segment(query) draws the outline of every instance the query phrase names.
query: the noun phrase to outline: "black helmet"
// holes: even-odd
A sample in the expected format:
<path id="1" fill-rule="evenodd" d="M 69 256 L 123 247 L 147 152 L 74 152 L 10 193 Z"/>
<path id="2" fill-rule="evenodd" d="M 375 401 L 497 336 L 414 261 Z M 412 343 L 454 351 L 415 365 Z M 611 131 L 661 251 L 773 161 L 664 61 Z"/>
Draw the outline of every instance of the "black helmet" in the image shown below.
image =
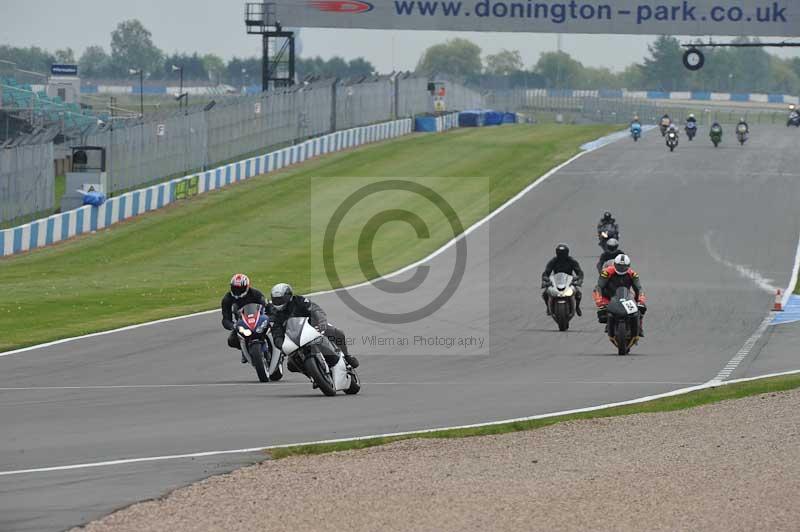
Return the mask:
<path id="1" fill-rule="evenodd" d="M 604 213 L 601 221 L 607 222 L 613 219 L 612 214 L 612 213 L 608 211 L 604 212 Z"/>
<path id="2" fill-rule="evenodd" d="M 286 283 L 278 283 L 271 290 L 271 301 L 274 307 L 278 310 L 282 310 L 290 301 L 293 295 L 292 287 Z"/>
<path id="3" fill-rule="evenodd" d="M 619 248 L 619 243 L 617 239 L 613 238 L 609 238 L 606 242 L 606 248 L 610 251 L 614 252 L 618 250 Z"/>
<path id="4" fill-rule="evenodd" d="M 556 251 L 556 257 L 561 258 L 565 258 L 569 257 L 570 252 L 569 248 L 566 244 L 562 243 L 561 243 L 556 246 L 555 253 Z"/>

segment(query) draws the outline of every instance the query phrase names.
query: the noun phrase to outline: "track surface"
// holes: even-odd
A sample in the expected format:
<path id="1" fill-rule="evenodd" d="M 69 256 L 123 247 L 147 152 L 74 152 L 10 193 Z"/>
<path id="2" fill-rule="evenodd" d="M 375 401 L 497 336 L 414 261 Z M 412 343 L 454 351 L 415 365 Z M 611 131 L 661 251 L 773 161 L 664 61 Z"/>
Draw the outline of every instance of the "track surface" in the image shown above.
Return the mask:
<path id="1" fill-rule="evenodd" d="M 119 459 L 250 447 L 463 424 L 537 414 L 634 398 L 709 380 L 729 361 L 761 322 L 774 297 L 763 285 L 786 286 L 791 273 L 800 225 L 800 158 L 796 131 L 757 128 L 746 148 L 727 145 L 714 151 L 704 136 L 670 154 L 657 133 L 650 133 L 637 145 L 625 140 L 578 159 L 468 237 L 468 270 L 461 287 L 444 308 L 423 322 L 406 326 L 373 324 L 353 313 L 333 294 L 316 297 L 336 323 L 357 339 L 352 350 L 361 356 L 364 390 L 360 396 L 326 399 L 295 374 L 278 383 L 256 385 L 252 368 L 239 365 L 237 353 L 226 348 L 217 315 L 206 315 L 78 341 L 0 358 L 0 471 Z M 134 501 L 157 496 L 171 488 L 257 460 L 258 453 L 0 477 L 0 530 L 58 530 L 90 520 Z M 598 248 L 592 231 L 603 209 L 613 210 L 621 223 L 623 249 L 632 256 L 651 300 L 644 340 L 631 357 L 617 358 L 594 318 L 589 295 Z M 568 241 L 587 272 L 585 312 L 569 333 L 558 333 L 553 322 L 543 314 L 538 277 L 556 242 Z M 432 333 L 483 338 L 491 347 L 463 351 L 366 347 L 362 334 L 392 338 Z M 359 300 L 394 310 L 413 307 L 417 296 L 391 298 L 371 286 L 355 290 Z M 444 284 L 450 276 L 453 248 L 434 259 L 425 287 Z M 766 371 L 795 369 L 798 365 L 790 350 L 770 351 Z M 758 374 L 762 341 L 731 377 Z M 256 284 L 266 287 L 277 279 L 258 279 Z"/>

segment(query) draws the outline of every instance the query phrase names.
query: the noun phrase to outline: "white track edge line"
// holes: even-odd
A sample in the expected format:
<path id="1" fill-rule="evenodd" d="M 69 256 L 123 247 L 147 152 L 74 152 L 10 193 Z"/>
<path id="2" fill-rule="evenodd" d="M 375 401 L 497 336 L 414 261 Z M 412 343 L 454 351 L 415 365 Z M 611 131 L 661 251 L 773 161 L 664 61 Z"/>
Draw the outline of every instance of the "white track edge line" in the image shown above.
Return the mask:
<path id="1" fill-rule="evenodd" d="M 630 400 L 531 416 L 488 422 L 456 426 L 435 428 L 344 438 L 237 449 L 123 459 L 86 463 L 6 471 L 0 471 L 0 477 L 36 473 L 55 472 L 82 469 L 189 458 L 198 458 L 234 454 L 243 454 L 299 446 L 340 443 L 390 437 L 409 436 L 443 431 L 486 427 L 504 424 L 529 421 L 573 414 L 583 413 L 622 406 L 642 403 L 664 398 L 682 395 L 695 391 L 738 383 L 746 382 L 787 375 L 800 374 L 800 370 L 782 372 L 721 382 L 712 380 L 700 385 L 692 386 L 654 395 L 646 396 Z"/>
<path id="2" fill-rule="evenodd" d="M 786 306 L 791 296 L 798 281 L 798 277 L 800 276 L 800 236 L 798 239 L 798 244 L 796 250 L 795 260 L 789 284 L 783 295 L 782 304 L 784 306 Z"/>
<path id="3" fill-rule="evenodd" d="M 710 382 L 720 382 L 728 378 L 737 370 L 739 366 L 749 355 L 755 345 L 773 323 L 776 313 L 775 311 L 770 311 L 756 330 L 745 342 L 742 347 L 737 353 L 718 373 Z M 790 298 L 797 283 L 800 272 L 800 238 L 799 236 L 795 258 L 789 284 L 783 294 L 782 305 L 785 306 Z"/>
<path id="4" fill-rule="evenodd" d="M 498 214 L 517 201 L 557 172 L 581 157 L 614 143 L 620 139 L 579 152 L 574 156 L 545 173 L 485 217 L 477 221 L 461 234 L 447 242 L 441 247 L 422 259 L 393 272 L 375 279 L 347 287 L 306 294 L 312 296 L 323 295 L 343 290 L 347 290 L 369 285 L 378 280 L 387 279 L 401 274 L 434 258 L 451 247 L 461 239 L 465 237 L 492 219 Z M 66 338 L 4 352 L 0 352 L 0 357 L 4 357 L 84 339 L 127 331 L 158 324 L 219 312 L 218 308 L 185 315 L 156 320 L 105 331 L 100 331 L 74 337 Z"/>

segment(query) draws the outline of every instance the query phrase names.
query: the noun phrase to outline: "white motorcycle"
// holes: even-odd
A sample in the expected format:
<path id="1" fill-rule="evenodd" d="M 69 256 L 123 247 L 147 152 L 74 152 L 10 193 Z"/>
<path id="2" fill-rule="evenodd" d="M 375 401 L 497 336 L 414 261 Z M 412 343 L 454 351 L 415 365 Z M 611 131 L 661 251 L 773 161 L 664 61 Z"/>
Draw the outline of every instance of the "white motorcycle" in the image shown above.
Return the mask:
<path id="1" fill-rule="evenodd" d="M 315 388 L 319 388 L 326 396 L 334 396 L 339 391 L 343 391 L 347 394 L 357 394 L 361 388 L 360 381 L 355 369 L 347 365 L 340 350 L 315 328 L 310 324 L 308 318 L 297 317 L 288 319 L 285 328 L 285 337 L 281 349 L 295 367 L 302 368 L 303 373 L 310 379 Z"/>
<path id="2" fill-rule="evenodd" d="M 548 301 L 548 306 L 552 317 L 557 324 L 560 332 L 568 330 L 570 321 L 575 315 L 576 304 L 575 289 L 573 285 L 573 277 L 565 273 L 553 273 L 550 277 L 550 283 L 547 289 Z"/>

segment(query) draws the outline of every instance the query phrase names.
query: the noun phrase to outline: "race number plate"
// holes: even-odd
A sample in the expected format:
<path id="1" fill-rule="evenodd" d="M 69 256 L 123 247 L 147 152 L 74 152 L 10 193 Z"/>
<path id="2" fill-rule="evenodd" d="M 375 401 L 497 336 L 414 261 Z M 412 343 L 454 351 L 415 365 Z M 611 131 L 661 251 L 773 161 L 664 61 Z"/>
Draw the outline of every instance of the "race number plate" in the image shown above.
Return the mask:
<path id="1" fill-rule="evenodd" d="M 622 300 L 621 303 L 625 309 L 628 314 L 635 314 L 638 310 L 637 305 L 633 301 L 627 300 Z"/>

